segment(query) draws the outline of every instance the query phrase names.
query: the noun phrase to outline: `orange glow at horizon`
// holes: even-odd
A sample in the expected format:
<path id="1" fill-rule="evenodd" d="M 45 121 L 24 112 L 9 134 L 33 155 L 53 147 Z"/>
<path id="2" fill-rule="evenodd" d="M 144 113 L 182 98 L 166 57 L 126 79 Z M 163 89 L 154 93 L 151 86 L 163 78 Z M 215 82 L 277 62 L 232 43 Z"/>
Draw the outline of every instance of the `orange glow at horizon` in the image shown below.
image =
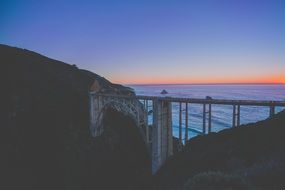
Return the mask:
<path id="1" fill-rule="evenodd" d="M 259 77 L 252 77 L 242 78 L 232 77 L 232 78 L 214 77 L 201 79 L 187 78 L 180 77 L 182 78 L 166 77 L 160 77 L 152 78 L 138 77 L 134 79 L 126 78 L 119 78 L 111 80 L 111 81 L 115 83 L 126 84 L 220 84 L 218 83 L 224 84 L 228 84 L 226 83 L 233 84 L 281 84 L 285 84 L 285 75 L 283 76 Z"/>

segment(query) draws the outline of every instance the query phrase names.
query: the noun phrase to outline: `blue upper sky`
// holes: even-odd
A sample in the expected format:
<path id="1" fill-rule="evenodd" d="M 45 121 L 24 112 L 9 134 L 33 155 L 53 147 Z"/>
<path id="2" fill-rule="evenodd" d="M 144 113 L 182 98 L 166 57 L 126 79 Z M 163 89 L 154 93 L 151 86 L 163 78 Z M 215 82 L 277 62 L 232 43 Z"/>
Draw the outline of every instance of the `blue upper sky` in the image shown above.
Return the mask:
<path id="1" fill-rule="evenodd" d="M 36 51 L 49 57 L 73 64 L 95 72 L 115 82 L 124 83 L 200 83 L 233 82 L 285 82 L 285 1 L 281 0 L 129 0 L 73 1 L 49 0 L 45 1 L 37 0 L 0 0 L 0 43 L 11 45 Z"/>

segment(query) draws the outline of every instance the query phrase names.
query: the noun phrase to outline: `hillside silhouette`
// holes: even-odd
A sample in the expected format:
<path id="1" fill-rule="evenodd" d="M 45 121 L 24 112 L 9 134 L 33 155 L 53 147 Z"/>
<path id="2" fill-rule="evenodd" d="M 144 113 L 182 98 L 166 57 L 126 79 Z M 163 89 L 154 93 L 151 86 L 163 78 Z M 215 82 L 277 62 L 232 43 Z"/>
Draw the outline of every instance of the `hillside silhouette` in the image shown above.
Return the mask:
<path id="1" fill-rule="evenodd" d="M 255 189 L 262 190 L 270 190 L 268 189 L 280 190 L 285 189 L 285 181 L 284 183 L 285 174 L 285 110 L 266 120 L 233 128 L 223 130 L 217 133 L 210 133 L 209 135 L 193 137 L 185 146 L 183 152 L 179 153 L 169 160 L 155 177 L 154 189 L 173 190 L 183 189 L 188 190 L 224 190 L 228 189 L 237 190 Z"/>
<path id="2" fill-rule="evenodd" d="M 146 148 L 143 145 L 143 140 L 139 138 L 137 129 L 132 121 L 127 117 L 110 109 L 105 121 L 106 131 L 103 136 L 97 139 L 91 138 L 89 127 L 89 90 L 94 80 L 98 80 L 103 92 L 128 93 L 133 93 L 130 89 L 110 82 L 102 77 L 89 71 L 79 69 L 75 66 L 51 59 L 34 52 L 4 45 L 0 45 L 1 72 L 2 92 L 0 139 L 1 153 L 1 177 L 0 189 L 69 189 L 93 189 L 96 183 L 96 188 L 103 189 L 121 188 L 130 189 L 150 173 L 150 163 Z M 124 146 L 129 143 L 133 146 Z M 113 119 L 108 121 L 108 116 Z"/>
<path id="3" fill-rule="evenodd" d="M 97 138 L 91 138 L 89 127 L 89 90 L 95 80 L 100 84 L 102 92 L 125 94 L 135 94 L 131 89 L 118 84 L 114 84 L 102 77 L 89 71 L 79 69 L 76 65 L 71 65 L 51 59 L 31 51 L 4 45 L 0 45 L 1 79 L 0 156 L 0 189 L 37 189 L 84 190 L 99 189 L 164 190 L 237 190 L 241 189 L 262 190 L 272 189 L 277 190 L 285 190 L 285 111 L 280 112 L 270 119 L 193 138 L 183 147 L 183 151 L 175 154 L 159 171 L 155 176 L 151 176 L 151 168 L 150 157 L 133 119 L 112 109 L 108 110 L 103 120 L 104 130 L 103 135 Z"/>

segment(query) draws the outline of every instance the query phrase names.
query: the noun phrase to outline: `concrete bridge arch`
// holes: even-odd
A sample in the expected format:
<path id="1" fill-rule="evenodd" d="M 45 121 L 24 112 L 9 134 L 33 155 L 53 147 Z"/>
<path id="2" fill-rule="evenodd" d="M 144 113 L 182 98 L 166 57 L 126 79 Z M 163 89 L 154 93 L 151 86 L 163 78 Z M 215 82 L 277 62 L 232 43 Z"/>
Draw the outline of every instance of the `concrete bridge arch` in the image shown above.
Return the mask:
<path id="1" fill-rule="evenodd" d="M 143 128 L 147 127 L 145 125 L 145 121 L 147 116 L 143 113 L 143 107 L 137 102 L 132 100 L 124 99 L 120 99 L 112 97 L 113 98 L 107 97 L 98 97 L 98 99 L 93 99 L 93 109 L 90 109 L 96 112 L 92 114 L 96 117 L 92 119 L 93 127 L 91 127 L 92 136 L 97 137 L 95 136 L 100 136 L 103 132 L 104 131 L 103 120 L 104 114 L 106 113 L 107 109 L 111 108 L 127 116 L 130 116 L 135 122 L 137 127 L 138 127 L 142 137 L 145 142 L 146 142 L 146 135 L 143 129 Z"/>
<path id="2" fill-rule="evenodd" d="M 151 126 L 148 126 L 148 116 L 143 104 L 134 96 L 123 96 L 111 94 L 102 94 L 91 92 L 90 95 L 90 119 L 91 117 L 90 126 L 90 130 L 93 137 L 99 136 L 103 133 L 104 129 L 103 123 L 102 123 L 105 111 L 109 108 L 112 108 L 126 115 L 131 116 L 139 129 L 147 147 L 150 152 L 152 163 L 152 173 L 156 173 L 158 170 L 165 162 L 169 156 L 173 155 L 172 116 L 171 118 L 172 110 L 171 112 L 172 107 L 170 102 L 158 100 L 153 100 L 152 106 L 153 114 L 153 121 Z M 151 128 L 151 135 L 145 130 Z"/>

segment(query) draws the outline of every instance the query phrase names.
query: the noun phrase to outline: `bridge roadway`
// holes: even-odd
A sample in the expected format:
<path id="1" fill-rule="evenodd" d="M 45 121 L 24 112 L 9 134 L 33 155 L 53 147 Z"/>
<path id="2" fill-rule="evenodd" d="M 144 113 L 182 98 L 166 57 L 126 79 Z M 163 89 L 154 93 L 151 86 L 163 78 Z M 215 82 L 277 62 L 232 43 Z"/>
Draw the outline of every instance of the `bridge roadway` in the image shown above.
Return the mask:
<path id="1" fill-rule="evenodd" d="M 285 107 L 285 101 L 278 101 L 258 100 L 239 100 L 219 99 L 215 99 L 207 98 L 209 99 L 195 98 L 182 98 L 178 97 L 158 96 L 145 96 L 139 95 L 131 96 L 121 95 L 105 94 L 101 94 L 91 93 L 91 94 L 99 96 L 110 97 L 121 98 L 128 99 L 149 100 L 157 100 L 169 102 L 181 102 L 185 103 L 204 104 L 212 104 L 233 105 L 237 105 L 258 106 L 266 106 Z"/>
<path id="2" fill-rule="evenodd" d="M 155 173 L 173 153 L 172 117 L 172 103 L 179 103 L 179 139 L 180 143 L 189 139 L 188 134 L 189 131 L 193 130 L 188 127 L 188 104 L 199 104 L 203 105 L 203 110 L 202 114 L 203 124 L 202 132 L 196 131 L 198 133 L 206 134 L 212 131 L 212 105 L 233 105 L 232 120 L 232 126 L 236 127 L 240 125 L 240 106 L 261 106 L 269 108 L 269 117 L 272 117 L 275 113 L 275 107 L 285 107 L 285 101 L 270 101 L 248 100 L 236 100 L 214 99 L 208 97 L 204 99 L 192 98 L 184 98 L 161 96 L 141 96 L 129 95 L 131 96 L 112 94 L 106 94 L 90 92 L 90 112 L 91 120 L 90 129 L 93 137 L 101 135 L 104 130 L 102 124 L 102 119 L 107 108 L 112 108 L 132 117 L 140 130 L 144 140 L 151 153 L 152 161 L 152 172 Z M 151 125 L 148 124 L 149 107 L 151 107 L 153 121 Z M 184 137 L 182 137 L 183 131 L 182 122 L 185 118 L 184 127 Z M 183 119 L 183 112 L 185 113 Z"/>

